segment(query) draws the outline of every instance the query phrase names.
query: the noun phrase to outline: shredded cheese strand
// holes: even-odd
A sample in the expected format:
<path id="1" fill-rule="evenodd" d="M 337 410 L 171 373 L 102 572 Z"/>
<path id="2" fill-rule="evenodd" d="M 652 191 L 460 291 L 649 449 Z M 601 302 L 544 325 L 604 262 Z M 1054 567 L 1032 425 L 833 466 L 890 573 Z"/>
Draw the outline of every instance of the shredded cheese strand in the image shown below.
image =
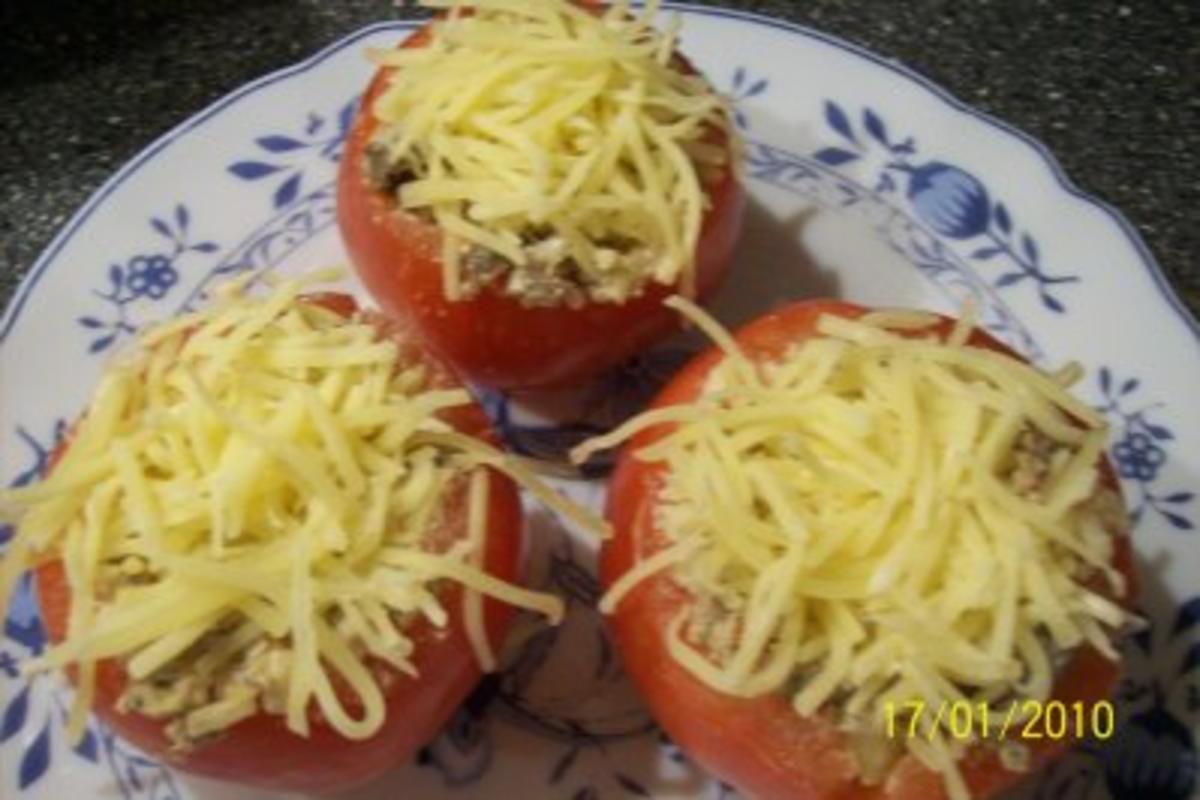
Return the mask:
<path id="1" fill-rule="evenodd" d="M 584 531 L 598 539 L 607 539 L 611 534 L 610 526 L 604 519 L 593 512 L 568 500 L 549 486 L 537 478 L 535 473 L 523 460 L 506 457 L 475 439 L 450 431 L 422 432 L 416 438 L 420 441 L 443 444 L 454 447 L 467 456 L 473 463 L 492 467 L 506 474 L 546 506 L 562 515 Z"/>
<path id="2" fill-rule="evenodd" d="M 486 529 L 486 517 L 488 505 L 488 476 L 485 470 L 475 470 L 471 475 L 468 497 L 468 532 L 467 543 L 472 556 L 471 566 L 477 569 L 481 568 Z M 467 588 L 464 593 L 463 603 L 464 627 L 479 664 L 486 673 L 496 670 L 497 659 L 488 637 L 483 616 L 483 594 L 473 588 Z"/>

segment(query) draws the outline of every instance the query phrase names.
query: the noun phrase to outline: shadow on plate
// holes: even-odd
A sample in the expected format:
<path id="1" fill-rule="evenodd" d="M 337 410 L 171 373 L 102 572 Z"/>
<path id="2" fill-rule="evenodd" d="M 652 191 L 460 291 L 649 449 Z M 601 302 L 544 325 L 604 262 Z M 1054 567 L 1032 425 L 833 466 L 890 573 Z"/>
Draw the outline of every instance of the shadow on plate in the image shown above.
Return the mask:
<path id="1" fill-rule="evenodd" d="M 664 740 L 623 671 L 596 607 L 601 591 L 595 576 L 594 546 L 576 541 L 553 515 L 539 508 L 528 514 L 526 528 L 530 543 L 528 584 L 561 597 L 568 608 L 563 624 L 555 628 L 525 614 L 515 623 L 501 654 L 502 672 L 486 677 L 437 740 L 421 751 L 416 764 L 401 767 L 367 786 L 342 796 L 342 800 L 378 800 L 402 796 L 478 798 L 508 796 L 518 790 L 532 797 L 595 798 L 617 796 L 701 797 L 710 781 Z"/>
<path id="2" fill-rule="evenodd" d="M 1130 636 L 1124 648 L 1126 673 L 1114 698 L 1117 722 L 1110 737 L 1086 740 L 1010 800 L 1086 800 L 1097 797 L 1125 800 L 1192 800 L 1198 786 L 1199 763 L 1195 731 L 1200 728 L 1200 594 L 1182 598 L 1173 597 L 1161 578 L 1170 561 L 1167 553 L 1162 551 L 1152 558 L 1137 556 L 1140 613 L 1150 622 L 1146 628 Z"/>
<path id="3" fill-rule="evenodd" d="M 840 288 L 839 277 L 835 271 L 821 268 L 803 243 L 806 228 L 813 222 L 819 212 L 815 206 L 797 211 L 786 217 L 778 218 L 760 201 L 751 197 L 747 206 L 742 237 L 735 254 L 735 262 L 728 279 L 713 299 L 711 305 L 715 313 L 727 327 L 736 327 L 790 302 L 803 299 L 837 297 Z"/>
<path id="4" fill-rule="evenodd" d="M 484 390 L 481 400 L 508 447 L 517 453 L 553 462 L 565 463 L 567 451 L 584 439 L 608 431 L 644 407 L 691 356 L 709 344 L 697 331 L 687 330 L 583 386 L 568 389 L 514 394 Z M 786 303 L 803 298 L 836 296 L 839 286 L 837 274 L 820 268 L 802 244 L 804 231 L 816 212 L 804 211 L 779 220 L 762 204 L 752 197 L 746 211 L 743 234 L 729 278 L 708 305 L 725 326 L 733 328 Z M 611 466 L 611 454 L 602 454 L 583 469 L 583 477 L 603 476 Z"/>

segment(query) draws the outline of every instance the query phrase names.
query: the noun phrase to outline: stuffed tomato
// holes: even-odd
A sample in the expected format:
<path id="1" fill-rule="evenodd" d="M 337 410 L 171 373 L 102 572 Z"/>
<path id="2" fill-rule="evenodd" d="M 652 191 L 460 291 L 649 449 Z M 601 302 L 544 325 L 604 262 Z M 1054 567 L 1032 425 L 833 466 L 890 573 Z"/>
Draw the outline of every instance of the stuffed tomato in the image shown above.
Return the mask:
<path id="1" fill-rule="evenodd" d="M 836 301 L 808 301 L 773 312 L 728 335 L 694 308 L 689 311 L 721 345 L 686 365 L 641 417 L 577 452 L 578 458 L 627 439 L 610 484 L 607 511 L 615 533 L 601 555 L 605 610 L 626 668 L 664 729 L 702 765 L 752 797 L 805 800 L 991 798 L 1059 754 L 1076 736 L 1112 735 L 1110 695 L 1120 674 L 1114 639 L 1131 621 L 1133 576 L 1125 513 L 1105 451 L 1104 420 L 1064 390 L 1075 370 L 1043 375 L 979 328 L 917 312 L 877 312 Z M 1076 715 L 1080 724 L 1043 728 L 1050 708 Z"/>
<path id="2" fill-rule="evenodd" d="M 437 732 L 494 661 L 514 605 L 561 617 L 560 601 L 514 586 L 521 543 L 521 507 L 485 417 L 451 371 L 405 328 L 375 313 L 361 313 L 348 295 L 299 295 L 300 283 L 284 282 L 263 299 L 230 286 L 212 307 L 143 331 L 136 350 L 109 364 L 91 404 L 57 454 L 44 482 L 0 496 L 19 527 L 1 568 L 3 599 L 21 570 L 32 568 L 51 647 L 31 665 L 37 669 L 65 668 L 78 689 L 69 727 L 78 733 L 92 710 L 121 737 L 181 770 L 273 789 L 325 793 L 355 786 L 412 757 Z"/>
<path id="3" fill-rule="evenodd" d="M 338 178 L 338 221 L 343 240 L 360 277 L 385 312 L 411 319 L 440 353 L 473 382 L 508 388 L 562 385 L 595 374 L 635 354 L 678 326 L 661 301 L 674 291 L 705 298 L 726 273 L 740 228 L 744 198 L 737 174 L 738 147 L 721 98 L 676 49 L 673 29 L 661 33 L 620 3 L 609 8 L 558 0 L 530 0 L 468 10 L 458 5 L 379 59 L 382 66 L 368 88 L 347 140 Z"/>

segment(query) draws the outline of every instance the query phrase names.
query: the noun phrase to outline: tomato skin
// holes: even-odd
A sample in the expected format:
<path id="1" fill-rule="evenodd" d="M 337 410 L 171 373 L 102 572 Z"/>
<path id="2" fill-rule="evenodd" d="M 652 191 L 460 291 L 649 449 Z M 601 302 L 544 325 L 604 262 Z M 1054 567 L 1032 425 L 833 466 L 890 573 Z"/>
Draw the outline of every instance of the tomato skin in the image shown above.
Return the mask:
<path id="1" fill-rule="evenodd" d="M 905 754 L 880 786 L 868 787 L 857 782 L 855 762 L 842 736 L 827 718 L 799 718 L 784 697 L 772 694 L 744 699 L 720 693 L 700 681 L 670 657 L 665 640 L 666 625 L 690 600 L 688 593 L 663 572 L 643 580 L 624 599 L 608 620 L 625 666 L 661 726 L 697 762 L 750 797 L 801 800 L 943 800 L 942 779 Z M 653 522 L 653 504 L 666 475 L 663 464 L 638 461 L 632 453 L 666 435 L 674 426 L 660 425 L 641 432 L 623 448 L 610 484 L 606 511 L 615 535 L 603 548 L 600 565 L 601 581 L 608 588 L 637 562 L 669 544 Z M 754 320 L 734 335 L 751 360 L 768 360 L 782 355 L 794 343 L 816 334 L 816 321 L 823 313 L 855 318 L 868 309 L 839 301 L 817 300 L 794 304 Z M 1054 697 L 1067 703 L 1081 701 L 1088 706 L 1111 695 L 1119 676 L 1119 667 L 1091 649 L 1082 649 L 1065 665 L 1055 684 Z M 1027 777 L 1004 769 L 993 749 L 975 747 L 960 765 L 974 798 L 989 798 Z M 713 347 L 693 360 L 665 387 L 650 407 L 659 408 L 696 399 L 710 371 L 724 356 Z M 1031 772 L 1060 754 L 1070 742 L 1033 739 L 1023 742 L 1031 752 Z M 1135 591 L 1129 536 L 1117 536 L 1114 563 L 1127 580 L 1126 604 Z M 971 343 L 1010 354 L 1014 352 L 982 331 L 974 332 Z M 1101 464 L 1102 483 L 1116 489 L 1115 475 L 1106 459 Z M 947 333 L 954 323 L 944 319 L 939 332 Z"/>
<path id="2" fill-rule="evenodd" d="M 398 210 L 396 200 L 370 188 L 363 173 L 363 153 L 379 124 L 370 110 L 374 100 L 384 91 L 391 71 L 383 68 L 372 79 L 348 136 L 339 167 L 337 208 L 339 228 L 350 257 L 362 282 L 387 314 L 412 318 L 438 351 L 471 381 L 506 389 L 565 385 L 598 373 L 621 362 L 679 328 L 678 317 L 661 303 L 677 289 L 654 284 L 647 287 L 643 294 L 622 304 L 588 302 L 580 308 L 531 308 L 488 287 L 471 299 L 448 301 L 442 292 L 441 235 L 434 225 Z M 696 288 L 699 299 L 711 294 L 727 272 L 740 229 L 745 203 L 744 191 L 732 170 L 727 171 L 709 192 L 712 205 L 704 219 L 696 253 Z M 420 29 L 400 46 L 420 46 L 428 36 L 428 28 Z"/>
<path id="3" fill-rule="evenodd" d="M 111 659 L 98 663 L 93 712 L 120 736 L 150 754 L 183 771 L 274 790 L 329 794 L 358 786 L 411 759 L 419 748 L 433 739 L 478 682 L 482 675 L 462 625 L 462 587 L 451 583 L 440 596 L 450 618 L 444 629 L 437 629 L 422 618 L 407 630 L 415 645 L 413 660 L 419 676 L 412 678 L 377 660 L 367 662 L 384 688 L 387 710 L 384 726 L 371 738 L 361 741 L 346 740 L 324 721 L 314 701 L 309 707 L 310 735 L 307 739 L 288 730 L 284 716 L 260 712 L 186 752 L 171 752 L 164 723 L 135 712 L 121 713 L 115 708 L 128 680 L 121 664 Z M 486 571 L 510 582 L 517 578 L 522 518 L 517 491 L 511 480 L 497 472 L 489 471 L 489 534 L 484 556 Z M 62 561 L 52 560 L 36 568 L 36 584 L 42 616 L 51 642 L 61 643 L 67 632 L 71 598 Z M 401 360 L 419 358 L 432 371 L 434 384 L 444 387 L 460 385 L 447 366 L 421 349 L 396 322 L 368 313 L 363 316 L 401 344 Z M 447 519 L 436 535 L 440 547 L 462 538 L 466 531 L 466 480 L 459 480 L 446 501 Z M 447 413 L 444 418 L 458 430 L 492 442 L 495 438 L 481 409 L 474 405 Z M 509 606 L 484 597 L 484 619 L 490 642 L 498 648 L 514 613 Z M 346 295 L 324 294 L 308 299 L 347 316 L 357 305 Z M 356 715 L 357 700 L 335 677 L 335 686 L 352 715 Z"/>

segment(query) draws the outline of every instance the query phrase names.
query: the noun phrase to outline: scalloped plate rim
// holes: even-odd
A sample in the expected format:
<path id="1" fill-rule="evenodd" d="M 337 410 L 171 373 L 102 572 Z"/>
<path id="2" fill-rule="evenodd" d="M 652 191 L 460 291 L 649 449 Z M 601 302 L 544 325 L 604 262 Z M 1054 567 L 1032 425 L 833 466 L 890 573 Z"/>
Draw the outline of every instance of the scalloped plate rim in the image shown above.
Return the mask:
<path id="1" fill-rule="evenodd" d="M 933 80 L 914 69 L 840 37 L 810 27 L 757 12 L 668 1 L 663 7 L 702 15 L 737 19 L 771 27 L 817 40 L 862 58 L 903 78 L 914 82 L 951 108 L 998 130 L 1024 144 L 1050 172 L 1061 189 L 1078 200 L 1098 208 L 1117 226 L 1131 244 L 1162 297 L 1200 347 L 1200 321 L 1189 310 L 1132 222 L 1111 203 L 1080 188 L 1065 171 L 1048 146 L 1035 136 L 959 98 Z M 279 81 L 308 71 L 354 42 L 383 30 L 413 28 L 421 23 L 417 20 L 390 20 L 370 24 L 337 39 L 306 58 L 262 76 L 231 91 L 153 140 L 95 190 L 45 248 L 15 289 L 0 320 L 0 346 L 19 319 L 25 303 L 57 255 L 103 201 L 148 161 L 176 140 L 241 98 Z"/>
<path id="2" fill-rule="evenodd" d="M 1043 193 L 1073 213 L 1096 209 L 1104 213 L 1093 216 L 1096 227 L 1119 231 L 1132 248 L 1123 252 L 1116 275 L 1120 281 L 1138 281 L 1139 292 L 1144 287 L 1129 261 L 1136 256 L 1156 289 L 1146 293 L 1148 311 L 1159 311 L 1160 297 L 1181 319 L 1190 336 L 1191 348 L 1200 345 L 1200 324 L 1183 303 L 1132 223 L 1108 202 L 1084 192 L 1076 186 L 1043 142 L 1019 129 L 971 106 L 917 71 L 840 38 L 797 24 L 748 11 L 700 6 L 691 3 L 667 2 L 664 6 L 699 16 L 742 23 L 800 37 L 807 44 L 831 47 L 853 59 L 861 59 L 872 69 L 884 67 L 880 80 L 886 86 L 896 76 L 933 102 L 939 113 L 946 111 L 955 119 L 977 119 L 990 128 L 975 127 L 967 121 L 966 133 L 972 136 L 995 130 L 1000 136 L 992 137 L 992 144 L 1019 142 L 1011 151 L 1014 158 L 1019 158 L 1038 178 L 1053 177 L 1052 183 L 1047 180 Z M 73 246 L 79 234 L 95 223 L 94 216 L 135 178 L 145 174 L 155 158 L 177 152 L 170 149 L 244 99 L 292 79 L 304 80 L 313 72 L 324 67 L 331 58 L 371 36 L 410 30 L 421 23 L 417 20 L 385 20 L 354 30 L 302 59 L 235 88 L 159 136 L 119 168 L 95 190 L 54 237 L 19 284 L 0 319 L 0 352 L 10 334 L 22 331 L 22 314 L 27 301 L 38 297 L 40 279 L 49 274 L 51 285 L 62 276 L 61 254 Z M 1180 362 L 1191 371 L 1196 366 L 1189 349 Z"/>

